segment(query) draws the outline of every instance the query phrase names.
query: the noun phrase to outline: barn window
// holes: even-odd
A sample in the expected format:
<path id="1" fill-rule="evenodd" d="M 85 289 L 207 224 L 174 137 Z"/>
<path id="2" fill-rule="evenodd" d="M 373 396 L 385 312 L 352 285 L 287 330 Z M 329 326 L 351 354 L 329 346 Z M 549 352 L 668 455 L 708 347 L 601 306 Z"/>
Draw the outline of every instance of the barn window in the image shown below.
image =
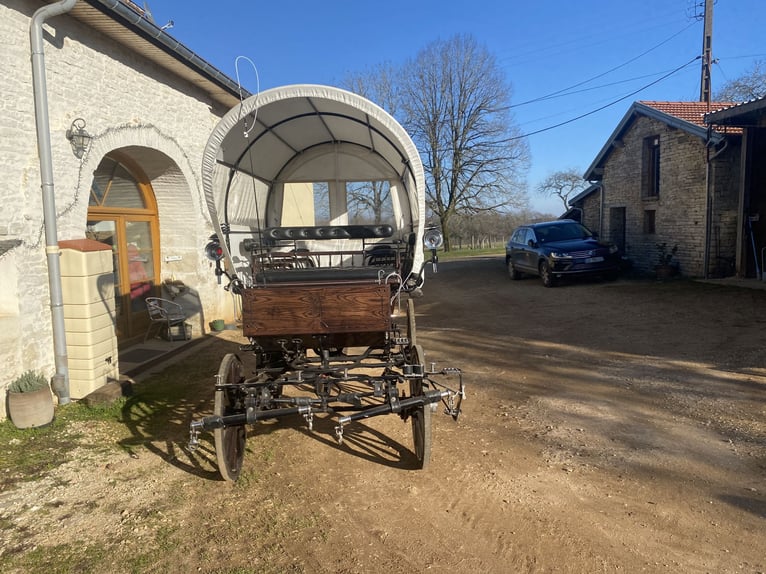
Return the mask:
<path id="1" fill-rule="evenodd" d="M 659 197 L 660 189 L 660 137 L 656 135 L 644 139 L 643 150 L 642 187 L 642 197 L 646 199 L 655 199 Z"/>

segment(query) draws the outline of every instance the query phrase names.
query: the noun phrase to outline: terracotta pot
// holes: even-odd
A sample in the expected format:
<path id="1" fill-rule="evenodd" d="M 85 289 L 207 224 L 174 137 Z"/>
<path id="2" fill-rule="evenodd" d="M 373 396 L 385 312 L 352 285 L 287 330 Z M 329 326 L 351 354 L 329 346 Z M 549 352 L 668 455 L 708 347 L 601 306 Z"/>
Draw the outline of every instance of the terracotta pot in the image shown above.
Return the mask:
<path id="1" fill-rule="evenodd" d="M 7 401 L 8 409 L 8 413 L 13 423 L 16 427 L 21 429 L 39 427 L 47 425 L 52 422 L 54 414 L 54 407 L 52 395 L 50 389 L 46 387 L 36 391 L 20 393 L 16 392 L 9 392 Z"/>
<path id="2" fill-rule="evenodd" d="M 675 266 L 671 265 L 658 265 L 654 267 L 657 279 L 661 280 L 668 279 L 673 277 L 677 274 L 678 270 Z"/>

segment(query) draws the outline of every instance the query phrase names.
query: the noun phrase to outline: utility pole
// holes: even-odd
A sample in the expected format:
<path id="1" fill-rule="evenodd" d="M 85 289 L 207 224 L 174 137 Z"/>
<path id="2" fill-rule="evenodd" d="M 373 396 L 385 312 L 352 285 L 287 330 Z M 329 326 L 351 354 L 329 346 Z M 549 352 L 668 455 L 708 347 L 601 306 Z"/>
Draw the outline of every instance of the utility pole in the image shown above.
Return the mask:
<path id="1" fill-rule="evenodd" d="M 712 55 L 712 34 L 713 12 L 713 6 L 714 0 L 705 0 L 703 41 L 702 58 L 702 64 L 700 90 L 700 101 L 709 104 L 711 103 L 711 77 Z"/>

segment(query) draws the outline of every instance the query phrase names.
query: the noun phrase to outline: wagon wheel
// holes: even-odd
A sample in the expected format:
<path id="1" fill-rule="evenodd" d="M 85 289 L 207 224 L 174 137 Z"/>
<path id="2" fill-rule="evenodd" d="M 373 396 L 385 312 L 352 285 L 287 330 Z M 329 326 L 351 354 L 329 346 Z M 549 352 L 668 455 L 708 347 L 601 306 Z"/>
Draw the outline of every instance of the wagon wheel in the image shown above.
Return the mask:
<path id="1" fill-rule="evenodd" d="M 430 461 L 432 440 L 431 435 L 431 416 L 432 412 L 430 403 L 416 408 L 411 415 L 414 449 L 415 454 L 421 469 L 426 469 Z M 423 377 L 410 378 L 410 388 L 411 396 L 418 396 L 424 394 Z M 412 362 L 416 364 L 425 365 L 425 353 L 421 345 L 415 345 L 412 349 Z"/>
<path id="2" fill-rule="evenodd" d="M 414 347 L 417 343 L 416 321 L 415 317 L 414 302 L 412 299 L 407 299 L 407 334 L 409 341 L 410 347 Z"/>
<path id="3" fill-rule="evenodd" d="M 245 449 L 246 435 L 246 429 L 244 425 L 214 429 L 214 439 L 219 471 L 223 479 L 231 482 L 236 481 L 241 469 Z M 235 385 L 243 381 L 242 368 L 242 363 L 237 355 L 230 353 L 223 358 L 219 368 L 216 385 Z M 233 414 L 235 387 L 230 388 L 216 388 L 214 402 L 214 415 L 219 416 Z"/>

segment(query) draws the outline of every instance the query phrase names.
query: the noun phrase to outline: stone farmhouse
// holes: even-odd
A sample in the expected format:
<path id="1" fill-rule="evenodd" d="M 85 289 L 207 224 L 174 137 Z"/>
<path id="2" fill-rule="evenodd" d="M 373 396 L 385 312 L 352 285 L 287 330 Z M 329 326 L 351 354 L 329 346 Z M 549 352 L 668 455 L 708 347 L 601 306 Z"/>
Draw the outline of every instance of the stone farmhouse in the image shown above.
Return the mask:
<path id="1" fill-rule="evenodd" d="M 213 230 L 202 195 L 200 169 L 206 139 L 223 114 L 240 101 L 239 85 L 153 23 L 134 3 L 114 0 L 65 0 L 51 3 L 34 0 L 1 0 L 0 9 L 3 84 L 0 167 L 4 183 L 0 213 L 0 361 L 5 367 L 0 377 L 0 392 L 21 373 L 31 369 L 59 381 L 68 379 L 71 398 L 78 399 L 119 374 L 118 350 L 142 339 L 149 323 L 143 298 L 150 294 L 172 296 L 183 306 L 195 337 L 204 333 L 211 319 L 234 320 L 236 311 L 232 297 L 217 286 L 210 262 L 201 255 Z"/>
<path id="2" fill-rule="evenodd" d="M 639 273 L 652 273 L 659 257 L 658 245 L 665 244 L 668 253 L 675 247 L 674 261 L 683 275 L 697 277 L 720 277 L 747 273 L 742 239 L 740 194 L 742 145 L 742 128 L 705 124 L 705 114 L 712 109 L 720 109 L 732 105 L 723 103 L 679 102 L 635 101 L 586 171 L 583 178 L 594 183 L 569 203 L 585 224 L 619 246 Z"/>

